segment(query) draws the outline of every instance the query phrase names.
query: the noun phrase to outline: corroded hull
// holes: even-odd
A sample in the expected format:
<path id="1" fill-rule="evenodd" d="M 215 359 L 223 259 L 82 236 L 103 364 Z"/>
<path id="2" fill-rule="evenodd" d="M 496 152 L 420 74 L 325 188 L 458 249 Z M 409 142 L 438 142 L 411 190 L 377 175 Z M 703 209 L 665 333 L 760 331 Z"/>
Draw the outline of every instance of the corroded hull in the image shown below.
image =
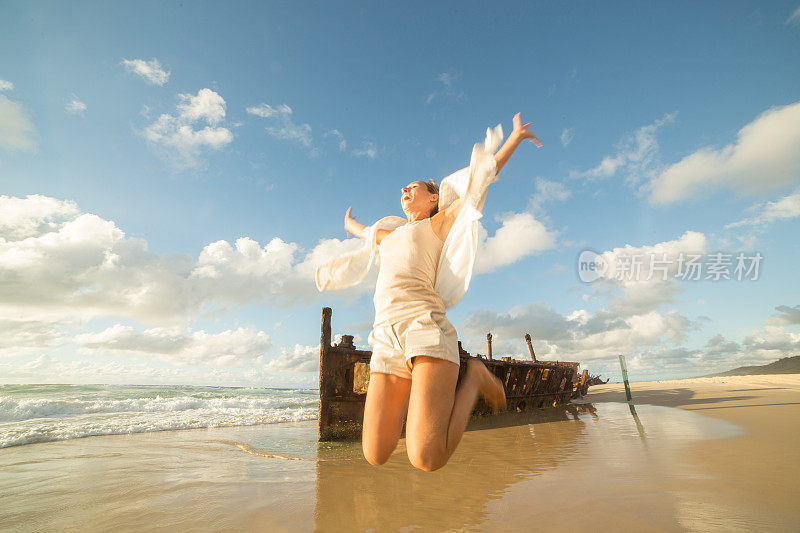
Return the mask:
<path id="1" fill-rule="evenodd" d="M 331 345 L 330 308 L 323 308 L 320 347 L 320 367 L 319 440 L 360 439 L 367 387 L 369 379 L 369 365 L 371 351 L 355 349 L 350 335 L 343 335 L 340 344 Z M 508 409 L 519 411 L 553 406 L 568 403 L 575 394 L 585 394 L 588 384 L 588 374 L 585 369 L 580 379 L 576 373 L 578 362 L 566 362 L 521 361 L 509 358 L 495 359 L 481 358 L 488 369 L 501 379 L 505 387 Z M 462 349 L 459 342 L 460 358 L 459 382 L 463 377 L 470 354 Z M 479 400 L 472 414 L 489 414 L 490 410 L 483 400 Z"/>

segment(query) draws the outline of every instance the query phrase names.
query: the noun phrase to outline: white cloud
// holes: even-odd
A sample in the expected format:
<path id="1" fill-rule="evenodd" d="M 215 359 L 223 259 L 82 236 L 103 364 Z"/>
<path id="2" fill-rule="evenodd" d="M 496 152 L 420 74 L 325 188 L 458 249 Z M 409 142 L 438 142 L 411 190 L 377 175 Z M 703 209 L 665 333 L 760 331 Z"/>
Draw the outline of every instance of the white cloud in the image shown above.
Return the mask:
<path id="1" fill-rule="evenodd" d="M 12 82 L 1 79 L 0 80 L 0 91 L 5 91 L 12 90 L 14 89 L 14 85 Z"/>
<path id="2" fill-rule="evenodd" d="M 0 375 L 9 383 L 57 383 L 94 384 L 98 383 L 121 384 L 139 383 L 162 384 L 183 384 L 262 387 L 266 386 L 311 388 L 316 386 L 318 378 L 314 374 L 286 372 L 265 372 L 257 361 L 246 365 L 222 366 L 203 364 L 193 366 L 181 364 L 166 365 L 140 359 L 123 362 L 100 356 L 92 356 L 78 360 L 63 360 L 44 354 L 30 358 L 19 357 L 8 362 L 0 361 Z"/>
<path id="3" fill-rule="evenodd" d="M 295 123 L 292 119 L 293 110 L 288 105 L 284 104 L 274 107 L 263 103 L 256 106 L 247 107 L 246 112 L 263 118 L 271 119 L 277 124 L 266 127 L 267 132 L 271 135 L 279 139 L 297 143 L 307 148 L 312 147 L 313 141 L 311 133 L 312 129 L 310 125 L 306 123 L 302 124 Z"/>
<path id="4" fill-rule="evenodd" d="M 461 74 L 451 71 L 449 72 L 442 72 L 437 76 L 437 80 L 444 84 L 446 86 L 451 87 L 454 81 L 460 78 Z"/>
<path id="5" fill-rule="evenodd" d="M 336 129 L 331 130 L 325 133 L 324 137 L 333 136 L 338 139 L 338 146 L 340 153 L 346 150 L 347 143 L 340 131 Z"/>
<path id="6" fill-rule="evenodd" d="M 293 120 L 293 111 L 291 107 L 285 104 L 274 106 L 264 103 L 247 107 L 246 112 L 252 115 L 267 119 L 269 124 L 265 129 L 273 137 L 300 145 L 308 149 L 308 156 L 312 158 L 318 157 L 323 153 L 321 148 L 316 145 L 312 132 L 312 127 L 307 123 L 298 123 Z M 364 140 L 361 147 L 353 150 L 351 154 L 355 156 L 362 156 L 374 159 L 378 154 L 378 150 L 374 143 Z M 338 141 L 338 149 L 341 153 L 347 150 L 347 142 L 343 134 L 337 129 L 332 129 L 322 135 L 323 140 L 331 136 Z"/>
<path id="7" fill-rule="evenodd" d="M 243 302 L 267 299 L 276 303 L 281 301 L 286 305 L 291 305 L 298 298 L 312 298 L 314 286 L 304 287 L 310 279 L 299 275 L 295 269 L 297 262 L 295 257 L 300 247 L 295 243 L 288 243 L 276 237 L 263 247 L 258 242 L 246 237 L 236 239 L 234 246 L 225 241 L 219 241 L 209 244 L 203 249 L 189 278 L 209 292 L 207 297 L 227 302 Z"/>
<path id="8" fill-rule="evenodd" d="M 571 193 L 569 189 L 559 182 L 552 181 L 541 178 L 537 178 L 536 183 L 536 191 L 529 201 L 528 207 L 532 212 L 537 213 L 541 212 L 545 204 L 554 201 L 565 201 L 570 197 Z"/>
<path id="9" fill-rule="evenodd" d="M 85 333 L 75 336 L 75 342 L 88 348 L 109 351 L 136 352 L 166 354 L 172 354 L 180 352 L 190 342 L 188 338 L 180 333 L 179 329 L 157 327 L 148 329 L 143 332 L 136 331 L 133 327 L 116 324 L 99 333 Z"/>
<path id="10" fill-rule="evenodd" d="M 674 277 L 678 267 L 676 260 L 680 253 L 703 253 L 707 247 L 705 235 L 695 232 L 687 232 L 678 239 L 640 247 L 624 246 L 600 254 L 610 267 L 603 278 L 592 285 L 594 292 L 607 298 L 606 306 L 592 313 L 584 309 L 577 309 L 563 316 L 542 302 L 513 308 L 506 315 L 484 310 L 474 313 L 464 321 L 465 331 L 469 336 L 482 337 L 491 330 L 498 347 L 498 353 L 502 351 L 527 357 L 522 340 L 525 333 L 533 334 L 536 353 L 549 359 L 570 360 L 595 360 L 630 353 L 635 350 L 658 345 L 666 339 L 672 342 L 681 342 L 688 331 L 698 325 L 675 310 L 661 312 L 662 306 L 673 301 L 681 289 Z M 667 279 L 663 281 L 659 274 L 647 280 L 651 264 L 644 262 L 639 279 L 616 279 L 615 274 L 618 263 L 626 256 L 652 254 L 660 260 L 664 254 L 673 263 L 667 266 Z"/>
<path id="11" fill-rule="evenodd" d="M 270 371 L 315 372 L 319 370 L 319 346 L 307 346 L 296 344 L 291 351 L 281 347 L 281 355 L 265 363 L 264 370 Z"/>
<path id="12" fill-rule="evenodd" d="M 686 265 L 693 256 L 703 256 L 707 251 L 708 245 L 706 236 L 702 233 L 693 231 L 686 231 L 679 239 L 661 242 L 654 245 L 637 247 L 626 245 L 600 254 L 608 269 L 600 273 L 602 279 L 595 282 L 593 286 L 599 292 L 606 291 L 610 293 L 618 289 L 622 291 L 621 295 L 610 302 L 609 306 L 612 312 L 620 316 L 630 316 L 654 311 L 665 303 L 671 302 L 680 291 L 677 271 L 682 268 L 681 274 L 688 272 Z M 701 276 L 707 275 L 702 271 Z"/>
<path id="13" fill-rule="evenodd" d="M 275 108 L 264 103 L 254 106 L 246 107 L 246 113 L 254 115 L 264 118 L 268 118 L 293 113 L 290 107 L 284 104 Z"/>
<path id="14" fill-rule="evenodd" d="M 219 94 L 209 89 L 205 88 L 200 90 L 197 95 L 185 94 L 178 94 L 181 101 L 177 107 L 180 119 L 185 122 L 192 123 L 202 120 L 212 125 L 218 124 L 225 118 L 226 112 L 226 102 Z"/>
<path id="15" fill-rule="evenodd" d="M 786 305 L 781 305 L 774 308 L 780 313 L 778 316 L 768 319 L 769 323 L 782 324 L 800 324 L 800 304 L 791 307 Z"/>
<path id="16" fill-rule="evenodd" d="M 218 366 L 229 366 L 246 362 L 253 362 L 272 347 L 272 343 L 267 333 L 250 328 L 239 328 L 211 334 L 201 330 L 188 335 L 178 329 L 159 327 L 138 331 L 131 327 L 118 324 L 98 333 L 86 333 L 75 336 L 74 341 L 94 353 L 118 355 L 123 353 L 169 361 L 181 364 L 191 364 L 206 363 Z"/>
<path id="17" fill-rule="evenodd" d="M 793 12 L 787 19 L 784 24 L 799 25 L 800 25 L 800 7 L 797 7 Z"/>
<path id="18" fill-rule="evenodd" d="M 225 117 L 226 102 L 219 94 L 207 88 L 199 90 L 197 95 L 185 94 L 178 95 L 181 101 L 177 106 L 177 115 L 163 114 L 143 131 L 143 136 L 149 144 L 157 148 L 179 169 L 199 166 L 203 164 L 202 156 L 205 150 L 220 150 L 233 141 L 233 135 L 229 129 L 218 125 Z M 205 122 L 208 124 L 200 129 L 198 122 Z"/>
<path id="19" fill-rule="evenodd" d="M 672 373 L 683 377 L 703 375 L 732 369 L 739 366 L 762 365 L 778 359 L 795 355 L 800 349 L 800 335 L 780 326 L 771 325 L 765 322 L 761 327 L 755 329 L 740 342 L 727 339 L 719 334 L 712 336 L 701 348 L 693 349 L 681 347 L 664 346 L 643 350 L 638 350 L 627 359 L 629 369 L 652 375 L 659 375 L 663 377 L 665 373 Z"/>
<path id="20" fill-rule="evenodd" d="M 585 171 L 574 171 L 570 173 L 570 177 L 591 179 L 608 178 L 616 175 L 619 170 L 627 173 L 627 182 L 632 183 L 638 183 L 643 178 L 651 178 L 654 174 L 654 167 L 659 148 L 656 138 L 656 134 L 659 128 L 666 124 L 674 122 L 677 111 L 666 115 L 652 124 L 638 128 L 632 135 L 626 135 L 616 146 L 617 150 L 614 155 L 604 157 L 602 161 L 595 167 Z"/>
<path id="21" fill-rule="evenodd" d="M 65 322 L 16 319 L 0 319 L 0 355 L 6 356 L 26 352 L 32 349 L 45 348 L 62 342 L 67 338 L 62 329 L 69 323 Z"/>
<path id="22" fill-rule="evenodd" d="M 762 327 L 753 331 L 739 343 L 714 335 L 701 349 L 679 346 L 688 339 L 687 333 L 700 328 L 702 317 L 693 321 L 676 310 L 661 310 L 665 305 L 674 301 L 681 288 L 675 277 L 680 266 L 676 260 L 680 255 L 707 254 L 708 243 L 704 234 L 687 230 L 679 239 L 638 247 L 627 245 L 600 254 L 609 267 L 592 287 L 595 293 L 606 297 L 605 306 L 593 312 L 579 308 L 563 315 L 542 302 L 514 307 L 506 313 L 482 310 L 470 314 L 459 329 L 467 351 L 485 353 L 485 333 L 492 332 L 494 353 L 525 359 L 529 357 L 523 338 L 525 333 L 532 334 L 535 351 L 539 359 L 579 361 L 592 372 L 616 375 L 618 371 L 617 355 L 625 354 L 629 369 L 638 379 L 693 376 L 726 370 L 735 366 L 758 364 L 797 354 L 800 349 L 800 335 L 782 326 L 800 324 L 800 306 L 777 306 L 778 315 L 767 319 Z M 642 259 L 639 279 L 616 278 L 616 270 L 626 257 L 638 256 Z M 668 262 L 651 269 L 647 256 Z M 659 266 L 666 266 L 666 279 L 662 279 Z"/>
<path id="23" fill-rule="evenodd" d="M 490 272 L 499 268 L 513 263 L 527 256 L 555 247 L 556 232 L 548 231 L 544 224 L 536 219 L 532 214 L 524 213 L 509 213 L 498 217 L 502 224 L 491 238 L 481 224 L 479 231 L 479 249 L 476 262 L 476 272 L 481 273 Z"/>
<path id="24" fill-rule="evenodd" d="M 12 318 L 23 316 L 30 320 L 63 320 L 68 318 L 113 315 L 158 322 L 181 320 L 189 310 L 196 310 L 201 303 L 185 282 L 191 263 L 187 258 L 161 257 L 148 252 L 144 241 L 129 238 L 112 222 L 91 214 L 77 212 L 74 205 L 68 202 L 48 206 L 42 197 L 27 197 L 32 209 L 39 209 L 41 214 L 38 218 L 31 213 L 20 216 L 17 223 L 7 217 L 0 229 L 0 268 L 7 283 L 0 283 L 0 317 Z M 24 214 L 24 204 L 21 199 L 1 197 L 0 205 L 10 205 Z"/>
<path id="25" fill-rule="evenodd" d="M 0 200 L 0 293 L 0 319 L 51 322 L 88 319 L 94 317 L 122 317 L 157 326 L 184 325 L 199 313 L 203 306 L 224 306 L 266 301 L 287 307 L 298 302 L 310 303 L 319 297 L 314 281 L 316 265 L 342 253 L 354 250 L 364 244 L 360 239 L 325 239 L 305 253 L 298 244 L 275 238 L 264 246 L 248 238 L 241 238 L 233 245 L 221 240 L 207 245 L 196 259 L 182 255 L 160 255 L 149 252 L 146 241 L 129 237 L 113 222 L 89 213 L 82 213 L 74 203 L 40 196 L 12 198 L 2 196 Z M 337 292 L 339 298 L 354 298 L 371 288 L 366 281 L 358 287 Z"/>
<path id="26" fill-rule="evenodd" d="M 757 204 L 749 208 L 750 211 L 756 211 L 755 215 L 736 222 L 727 224 L 724 229 L 729 229 L 744 226 L 762 226 L 770 224 L 777 221 L 789 220 L 800 216 L 800 189 L 796 189 L 794 192 L 778 200 Z"/>
<path id="27" fill-rule="evenodd" d="M 11 100 L 0 94 L 0 149 L 4 149 L 10 152 L 19 151 L 35 151 L 37 147 L 37 142 L 35 139 L 35 129 L 28 115 L 20 103 Z"/>
<path id="28" fill-rule="evenodd" d="M 762 113 L 738 132 L 737 141 L 720 149 L 704 147 L 665 169 L 648 186 L 651 204 L 667 204 L 691 198 L 716 189 L 727 188 L 741 194 L 754 194 L 800 182 L 800 101 L 783 107 L 772 107 Z"/>
<path id="29" fill-rule="evenodd" d="M 544 213 L 543 205 L 555 201 L 564 201 L 570 197 L 570 191 L 560 183 L 540 178 L 536 179 L 536 191 L 528 200 L 528 211 L 518 212 L 508 212 L 495 217 L 501 224 L 493 236 L 489 236 L 487 230 L 480 223 L 478 230 L 479 248 L 475 268 L 476 273 L 486 273 L 516 262 L 524 258 L 556 247 L 556 242 L 559 232 L 548 229 L 549 219 Z"/>
<path id="30" fill-rule="evenodd" d="M 472 336 L 478 348 L 472 352 L 485 353 L 485 332 L 492 332 L 494 353 L 498 356 L 510 355 L 526 360 L 529 356 L 522 337 L 526 333 L 531 333 L 537 358 L 547 360 L 578 361 L 593 374 L 603 374 L 607 377 L 619 375 L 618 355 L 625 355 L 629 372 L 636 379 L 662 379 L 666 377 L 690 377 L 726 370 L 742 365 L 764 364 L 780 358 L 795 355 L 800 349 L 800 335 L 780 326 L 765 324 L 744 337 L 741 343 L 729 340 L 718 334 L 710 337 L 701 348 L 691 348 L 679 345 L 686 340 L 686 332 L 698 326 L 674 310 L 663 314 L 652 312 L 623 319 L 603 310 L 592 314 L 582 308 L 564 316 L 551 309 L 543 301 L 531 305 L 515 307 L 505 314 L 482 310 L 468 316 L 459 332 Z"/>
<path id="31" fill-rule="evenodd" d="M 57 229 L 59 219 L 73 218 L 79 214 L 79 209 L 73 201 L 63 201 L 40 195 L 30 195 L 24 198 L 0 196 L 0 239 L 7 241 L 19 241 L 29 237 L 38 237 L 43 234 Z"/>
<path id="32" fill-rule="evenodd" d="M 362 140 L 361 148 L 357 148 L 352 151 L 352 155 L 359 157 L 366 157 L 370 159 L 376 159 L 378 154 L 378 149 L 376 145 L 372 142 L 367 140 Z"/>
<path id="33" fill-rule="evenodd" d="M 562 145 L 565 147 L 569 145 L 572 140 L 574 136 L 574 128 L 565 128 L 562 132 L 560 137 Z"/>
<path id="34" fill-rule="evenodd" d="M 745 337 L 742 343 L 744 350 L 752 352 L 760 357 L 761 359 L 772 360 L 792 355 L 796 355 L 800 350 L 800 334 L 789 331 L 786 327 L 764 324 L 761 329 L 757 329 Z"/>
<path id="35" fill-rule="evenodd" d="M 226 304 L 239 304 L 260 301 L 267 301 L 275 305 L 286 307 L 299 303 L 310 304 L 320 296 L 313 281 L 317 266 L 338 255 L 355 250 L 363 246 L 363 241 L 356 238 L 340 241 L 336 239 L 323 239 L 312 249 L 303 255 L 299 244 L 284 241 L 276 237 L 264 246 L 249 238 L 245 237 L 236 240 L 233 245 L 225 241 L 218 241 L 205 246 L 189 276 L 195 292 L 202 295 L 205 300 Z M 334 292 L 336 296 L 346 299 L 354 298 L 373 288 L 377 269 L 373 269 L 373 275 L 356 287 Z"/>
<path id="36" fill-rule="evenodd" d="M 425 101 L 426 105 L 430 105 L 434 100 L 451 101 L 462 103 L 467 100 L 464 92 L 454 88 L 454 84 L 462 75 L 454 71 L 447 71 L 439 74 L 435 79 L 441 83 L 441 87 L 428 94 Z"/>
<path id="37" fill-rule="evenodd" d="M 277 127 L 267 127 L 268 132 L 275 137 L 280 139 L 298 143 L 308 147 L 312 144 L 311 127 L 307 124 L 295 124 L 291 122 L 287 122 Z"/>
<path id="38" fill-rule="evenodd" d="M 459 331 L 466 350 L 485 354 L 485 333 L 492 332 L 494 353 L 525 359 L 529 357 L 523 338 L 525 333 L 531 334 L 538 359 L 581 362 L 594 373 L 616 372 L 618 354 L 626 354 L 630 369 L 635 369 L 640 377 L 646 374 L 656 376 L 671 372 L 684 375 L 696 375 L 718 370 L 718 366 L 747 355 L 730 355 L 733 344 L 721 341 L 701 350 L 675 346 L 686 341 L 689 332 L 699 329 L 701 322 L 688 318 L 675 309 L 662 309 L 674 300 L 682 288 L 674 278 L 678 266 L 675 260 L 681 253 L 705 253 L 707 246 L 706 237 L 701 233 L 688 231 L 677 239 L 639 247 L 625 245 L 600 254 L 612 267 L 603 278 L 592 286 L 597 295 L 605 296 L 605 305 L 593 312 L 580 308 L 561 314 L 544 302 L 517 306 L 504 313 L 488 310 L 481 310 L 468 315 Z M 656 274 L 648 280 L 650 264 L 644 260 L 639 280 L 615 279 L 613 270 L 625 255 L 644 255 L 653 254 L 660 260 L 665 253 L 668 261 L 666 281 Z M 749 344 L 759 344 L 760 351 L 754 357 L 767 357 L 763 350 L 767 344 L 754 338 Z M 795 338 L 781 337 L 784 347 L 789 346 Z"/>
<path id="39" fill-rule="evenodd" d="M 665 340 L 675 342 L 684 338 L 686 330 L 691 327 L 691 322 L 674 310 L 663 314 L 653 312 L 622 318 L 603 310 L 592 314 L 585 310 L 576 310 L 568 316 L 561 315 L 543 302 L 514 307 L 507 313 L 482 310 L 471 314 L 464 320 L 461 334 L 479 343 L 478 352 L 485 353 L 483 340 L 488 331 L 493 334 L 493 349 L 496 354 L 515 355 L 519 358 L 529 358 L 523 335 L 530 332 L 537 358 L 548 360 L 575 361 L 595 361 L 631 352 L 639 347 L 656 346 Z"/>
<path id="40" fill-rule="evenodd" d="M 188 373 L 185 367 L 173 368 L 157 368 L 140 364 L 124 364 L 118 361 L 99 361 L 83 360 L 63 361 L 45 354 L 41 354 L 25 363 L 14 362 L 8 363 L 0 363 L 0 374 L 13 382 L 32 383 L 103 383 L 130 384 L 132 379 L 136 379 L 140 382 L 171 383 L 208 383 L 208 375 L 215 373 L 204 366 L 200 372 Z"/>
<path id="41" fill-rule="evenodd" d="M 264 247 L 248 238 L 239 239 L 234 247 L 223 241 L 208 245 L 196 260 L 183 256 L 162 256 L 148 252 L 145 241 L 129 238 L 112 222 L 79 210 L 74 203 L 38 196 L 23 198 L 0 197 L 0 271 L 5 282 L 0 281 L 0 357 L 17 357 L 50 347 L 69 345 L 72 334 L 66 333 L 94 317 L 121 317 L 156 326 L 144 329 L 120 323 L 98 332 L 84 332 L 71 339 L 85 353 L 92 356 L 141 357 L 179 365 L 241 366 L 254 370 L 238 374 L 218 374 L 166 369 L 110 363 L 82 362 L 87 367 L 82 375 L 74 364 L 42 356 L 19 367 L 0 362 L 0 373 L 10 379 L 32 381 L 69 376 L 74 379 L 91 381 L 90 377 L 125 381 L 125 369 L 138 380 L 200 383 L 273 382 L 275 377 L 268 374 L 269 369 L 306 372 L 315 370 L 313 357 L 303 361 L 304 350 L 287 351 L 274 362 L 264 363 L 273 343 L 265 332 L 243 327 L 220 332 L 190 331 L 185 326 L 205 305 L 237 305 L 253 301 L 279 301 L 290 305 L 300 299 L 313 299 L 318 295 L 312 278 L 316 265 L 332 256 L 355 249 L 362 244 L 358 239 L 323 241 L 303 256 L 298 245 L 274 239 Z"/>
<path id="42" fill-rule="evenodd" d="M 71 114 L 83 115 L 87 109 L 87 105 L 81 101 L 73 94 L 71 99 L 65 106 L 65 111 Z"/>
<path id="43" fill-rule="evenodd" d="M 148 62 L 141 59 L 137 59 L 131 60 L 123 59 L 121 63 L 128 71 L 137 75 L 143 78 L 152 84 L 162 86 L 168 81 L 170 75 L 170 71 L 164 70 L 158 60 L 154 58 Z"/>

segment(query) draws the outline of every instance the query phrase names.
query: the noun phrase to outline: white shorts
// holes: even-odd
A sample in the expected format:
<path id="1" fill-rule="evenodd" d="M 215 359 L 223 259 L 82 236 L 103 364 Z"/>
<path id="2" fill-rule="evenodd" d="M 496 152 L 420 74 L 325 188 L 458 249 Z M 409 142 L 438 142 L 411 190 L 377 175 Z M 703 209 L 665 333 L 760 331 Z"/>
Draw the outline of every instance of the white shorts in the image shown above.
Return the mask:
<path id="1" fill-rule="evenodd" d="M 370 362 L 370 372 L 394 374 L 410 380 L 413 363 L 412 358 L 419 355 L 440 358 L 460 365 L 457 332 L 443 313 L 428 312 L 421 315 L 401 320 L 390 325 L 374 326 L 367 340 L 372 348 L 372 354 Z"/>

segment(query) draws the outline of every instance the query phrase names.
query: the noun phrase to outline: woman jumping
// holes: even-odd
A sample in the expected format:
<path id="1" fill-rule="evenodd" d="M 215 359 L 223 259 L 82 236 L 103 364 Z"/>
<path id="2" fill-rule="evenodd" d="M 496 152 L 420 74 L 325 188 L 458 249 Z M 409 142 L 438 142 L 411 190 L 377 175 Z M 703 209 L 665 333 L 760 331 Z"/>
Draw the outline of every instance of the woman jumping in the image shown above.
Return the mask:
<path id="1" fill-rule="evenodd" d="M 407 452 L 411 463 L 422 470 L 433 471 L 445 465 L 459 443 L 479 394 L 495 412 L 506 408 L 504 385 L 478 358 L 471 358 L 462 382 L 456 387 L 459 370 L 459 354 L 456 330 L 445 316 L 445 309 L 458 301 L 465 291 L 471 277 L 477 240 L 477 224 L 487 188 L 521 142 L 527 139 L 542 146 L 529 124 L 522 125 L 519 112 L 513 119 L 513 131 L 500 150 L 491 155 L 503 134 L 500 126 L 496 128 L 494 142 L 489 129 L 485 146 L 475 145 L 470 166 L 444 180 L 441 191 L 434 181 L 415 181 L 401 189 L 401 206 L 408 220 L 388 216 L 369 228 L 355 221 L 348 207 L 344 223 L 346 230 L 368 242 L 364 250 L 329 263 L 317 270 L 317 285 L 320 290 L 349 286 L 363 278 L 377 252 L 380 266 L 374 297 L 375 318 L 368 342 L 373 347 L 363 423 L 362 442 L 364 456 L 373 466 L 385 463 L 396 448 L 405 418 Z"/>

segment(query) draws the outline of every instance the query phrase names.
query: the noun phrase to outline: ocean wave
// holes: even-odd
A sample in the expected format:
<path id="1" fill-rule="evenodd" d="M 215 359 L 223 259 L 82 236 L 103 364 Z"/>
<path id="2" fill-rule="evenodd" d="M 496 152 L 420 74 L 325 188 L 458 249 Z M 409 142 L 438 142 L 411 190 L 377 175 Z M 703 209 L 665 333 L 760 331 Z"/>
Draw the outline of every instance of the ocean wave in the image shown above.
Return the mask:
<path id="1" fill-rule="evenodd" d="M 97 398 L 87 399 L 65 398 L 59 399 L 37 398 L 18 399 L 8 396 L 0 396 L 0 423 L 13 422 L 44 418 L 57 418 L 93 414 L 132 413 L 163 413 L 199 410 L 221 411 L 231 414 L 243 414 L 248 412 L 275 409 L 289 409 L 316 404 L 316 398 L 296 396 L 284 397 L 237 397 L 233 396 L 214 398 L 187 396 L 163 397 L 159 395 L 153 397 L 147 397 L 112 399 Z"/>
<path id="2" fill-rule="evenodd" d="M 179 411 L 155 411 L 132 413 L 106 413 L 102 416 L 88 415 L 55 419 L 38 418 L 14 423 L 0 424 L 0 448 L 29 444 L 73 439 L 92 436 L 126 434 L 176 430 L 255 425 L 308 420 L 317 419 L 317 406 L 310 407 L 251 409 L 235 407 L 217 408 L 189 408 Z M 236 404 L 244 399 L 230 399 L 229 404 Z M 191 402 L 180 402 L 176 405 L 191 405 Z M 248 400 L 245 404 L 252 403 Z"/>

